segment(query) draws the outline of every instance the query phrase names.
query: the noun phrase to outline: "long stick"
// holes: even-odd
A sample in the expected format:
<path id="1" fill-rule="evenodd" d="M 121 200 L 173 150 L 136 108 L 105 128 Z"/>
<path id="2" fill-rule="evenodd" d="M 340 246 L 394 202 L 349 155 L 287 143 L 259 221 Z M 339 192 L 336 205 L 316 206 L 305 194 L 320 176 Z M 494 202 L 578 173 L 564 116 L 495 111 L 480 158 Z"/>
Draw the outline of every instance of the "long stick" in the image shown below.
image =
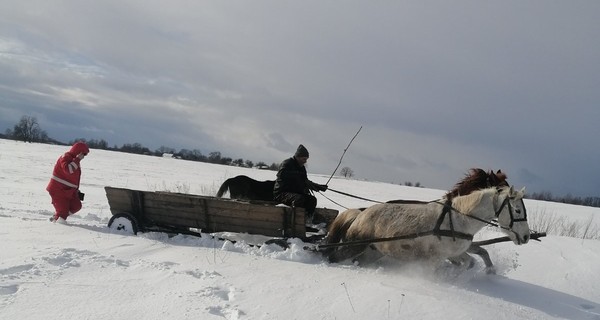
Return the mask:
<path id="1" fill-rule="evenodd" d="M 493 238 L 493 239 L 478 241 L 474 241 L 473 244 L 474 245 L 482 246 L 501 242 L 511 241 L 510 237 L 505 237 Z M 542 232 L 538 233 L 536 232 L 537 233 L 532 233 L 531 232 L 530 239 L 535 240 L 542 241 L 538 239 L 546 236 L 546 232 Z"/>
<path id="2" fill-rule="evenodd" d="M 402 240 L 414 239 L 426 236 L 435 235 L 434 230 L 424 232 L 419 232 L 405 235 L 390 237 L 370 239 L 357 240 L 345 242 L 334 243 L 318 244 L 314 247 L 313 251 L 322 251 L 323 249 L 347 246 L 362 245 L 383 242 Z M 507 241 L 511 241 L 510 237 L 500 237 L 488 240 L 478 241 L 473 241 L 472 244 L 479 246 L 487 245 Z M 546 236 L 546 232 L 542 232 L 538 233 L 531 233 L 530 238 L 533 240 L 542 241 L 538 239 Z"/>
<path id="3" fill-rule="evenodd" d="M 362 129 L 362 125 L 357 132 L 351 140 L 346 148 L 345 148 L 343 153 L 340 159 L 338 164 L 332 174 L 328 180 L 326 184 L 327 185 L 335 174 L 337 170 L 341 164 L 344 156 L 349 147 L 361 130 Z"/>

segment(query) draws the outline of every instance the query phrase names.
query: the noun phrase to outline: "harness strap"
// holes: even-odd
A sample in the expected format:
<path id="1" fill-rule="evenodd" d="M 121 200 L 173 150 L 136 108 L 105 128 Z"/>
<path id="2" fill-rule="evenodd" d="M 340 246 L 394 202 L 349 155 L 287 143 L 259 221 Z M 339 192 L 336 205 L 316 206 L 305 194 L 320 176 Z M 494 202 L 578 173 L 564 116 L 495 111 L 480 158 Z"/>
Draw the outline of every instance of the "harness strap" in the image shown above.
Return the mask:
<path id="1" fill-rule="evenodd" d="M 456 232 L 453 225 L 452 214 L 453 209 L 451 205 L 451 200 L 447 199 L 445 203 L 443 203 L 443 210 L 439 216 L 435 226 L 433 230 L 433 234 L 437 236 L 440 241 L 442 236 L 447 236 L 448 232 L 455 242 L 457 237 L 455 236 Z M 447 214 L 449 218 L 450 230 L 441 230 L 441 225 L 445 218 Z M 472 240 L 472 235 L 471 238 Z"/>
<path id="2" fill-rule="evenodd" d="M 378 203 L 385 203 L 380 201 L 370 199 L 357 196 L 343 192 L 330 188 L 326 189 L 330 191 L 331 191 L 344 195 L 354 198 L 368 201 Z"/>
<path id="3" fill-rule="evenodd" d="M 447 237 L 452 237 L 455 242 L 457 238 L 472 241 L 474 237 L 473 235 L 453 230 L 438 230 L 436 234 L 440 240 L 442 236 Z"/>
<path id="4" fill-rule="evenodd" d="M 425 232 L 419 232 L 400 236 L 372 239 L 357 240 L 345 242 L 324 244 L 316 245 L 314 250 L 319 251 L 323 249 L 345 246 L 362 245 L 374 243 L 400 240 L 411 239 L 426 236 L 433 235 L 437 236 L 440 241 L 442 237 L 452 237 L 455 242 L 457 237 L 458 238 L 472 241 L 474 237 L 473 235 L 454 230 L 453 222 L 451 214 L 453 210 L 459 212 L 451 206 L 451 200 L 447 199 L 446 202 L 442 203 L 436 200 L 429 202 L 435 202 L 444 206 L 433 230 Z M 511 230 L 491 221 L 487 221 L 480 218 L 469 215 L 464 215 L 467 217 L 484 223 L 493 226 L 509 230 Z M 446 215 L 449 215 L 450 230 L 442 230 L 440 229 Z M 380 203 L 384 202 L 367 199 L 331 189 L 327 189 L 335 192 L 352 197 L 360 199 Z M 501 205 L 499 209 L 494 211 L 497 217 L 507 203 L 506 199 Z M 525 217 L 517 221 L 527 221 L 525 212 Z M 512 216 L 512 207 L 511 210 L 511 220 L 515 220 Z"/>
<path id="5" fill-rule="evenodd" d="M 410 239 L 416 238 L 424 236 L 433 235 L 433 231 L 429 231 L 425 232 L 421 232 L 399 236 L 382 238 L 358 240 L 352 241 L 335 243 L 323 244 L 318 244 L 315 246 L 315 250 L 318 251 L 322 249 L 345 246 L 364 245 L 374 243 L 392 241 Z"/>

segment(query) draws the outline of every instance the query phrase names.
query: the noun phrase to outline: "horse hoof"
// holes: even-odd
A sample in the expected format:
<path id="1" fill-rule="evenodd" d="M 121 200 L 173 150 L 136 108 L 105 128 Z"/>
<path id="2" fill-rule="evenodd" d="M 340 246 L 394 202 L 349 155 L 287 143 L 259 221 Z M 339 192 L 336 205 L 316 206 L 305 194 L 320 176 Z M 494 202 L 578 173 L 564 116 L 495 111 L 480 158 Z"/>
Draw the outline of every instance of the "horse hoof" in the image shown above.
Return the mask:
<path id="1" fill-rule="evenodd" d="M 486 274 L 494 274 L 495 276 L 496 272 L 496 271 L 494 267 L 487 267 L 485 270 Z"/>
<path id="2" fill-rule="evenodd" d="M 475 262 L 472 258 L 471 261 L 470 259 L 468 263 L 467 270 L 468 270 L 472 269 L 475 265 Z"/>

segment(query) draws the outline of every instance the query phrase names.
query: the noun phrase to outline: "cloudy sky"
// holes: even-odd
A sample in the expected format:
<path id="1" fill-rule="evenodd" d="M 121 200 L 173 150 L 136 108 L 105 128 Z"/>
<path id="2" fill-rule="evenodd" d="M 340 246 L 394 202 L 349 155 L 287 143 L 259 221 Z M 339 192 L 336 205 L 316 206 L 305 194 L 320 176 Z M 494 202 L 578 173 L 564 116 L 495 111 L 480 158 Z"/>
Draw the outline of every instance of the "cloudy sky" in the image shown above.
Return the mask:
<path id="1" fill-rule="evenodd" d="M 88 1 L 0 1 L 0 131 L 10 128 L 24 115 L 35 116 L 50 136 L 66 142 L 77 137 L 104 139 L 113 145 L 138 142 L 154 150 L 162 146 L 200 150 L 205 154 L 219 150 L 224 156 L 274 163 L 290 156 L 301 142 L 310 150 L 309 173 L 331 174 L 354 133 L 363 128 L 345 155 L 342 165 L 352 168 L 357 178 L 399 183 L 418 182 L 427 187 L 448 189 L 472 167 L 504 170 L 515 186 L 561 195 L 600 196 L 600 1 L 183 1 L 118 0 Z"/>

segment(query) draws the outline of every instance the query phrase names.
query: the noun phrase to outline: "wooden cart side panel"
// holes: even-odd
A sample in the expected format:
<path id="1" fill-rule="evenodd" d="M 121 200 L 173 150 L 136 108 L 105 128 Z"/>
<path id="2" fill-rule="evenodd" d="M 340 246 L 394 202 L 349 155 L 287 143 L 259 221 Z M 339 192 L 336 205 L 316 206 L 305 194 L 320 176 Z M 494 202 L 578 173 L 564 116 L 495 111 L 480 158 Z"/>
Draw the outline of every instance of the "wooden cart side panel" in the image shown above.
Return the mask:
<path id="1" fill-rule="evenodd" d="M 255 204 L 237 201 L 198 196 L 191 196 L 168 193 L 147 193 L 145 197 L 145 218 L 157 224 L 164 224 L 177 225 L 197 228 L 207 232 L 218 232 L 222 231 L 243 232 L 273 236 L 301 236 L 305 236 L 304 212 L 297 211 L 294 226 L 289 225 L 292 219 L 284 217 L 290 215 L 288 208 L 271 206 L 263 204 Z"/>
<path id="2" fill-rule="evenodd" d="M 256 234 L 279 237 L 284 236 L 289 236 L 289 231 L 286 233 L 281 225 L 277 224 L 270 224 L 258 221 L 252 221 L 237 219 L 226 219 L 216 216 L 209 228 L 202 228 L 202 222 L 188 220 L 177 217 L 169 219 L 168 223 L 164 223 L 154 222 L 157 227 L 168 226 L 180 229 L 197 228 L 204 232 L 210 233 L 215 232 L 234 232 Z M 301 237 L 305 235 L 297 231 L 296 237 Z M 297 230 L 301 230 L 299 226 Z M 305 233 L 305 228 L 303 232 Z"/>
<path id="3" fill-rule="evenodd" d="M 298 207 L 295 211 L 289 207 L 273 206 L 269 203 L 251 203 L 219 198 L 164 192 L 157 192 L 141 191 L 121 188 L 105 187 L 107 196 L 112 213 L 127 212 L 133 214 L 141 223 L 150 227 L 154 225 L 166 225 L 178 228 L 197 228 L 205 232 L 219 232 L 223 231 L 236 232 L 243 232 L 273 236 L 289 236 L 304 237 L 306 231 L 304 223 L 304 210 Z M 292 215 L 295 219 L 293 225 L 291 219 Z"/>
<path id="4" fill-rule="evenodd" d="M 250 215 L 246 212 L 237 213 L 233 211 L 210 210 L 208 215 L 194 213 L 192 212 L 174 211 L 154 210 L 157 208 L 146 207 L 145 215 L 146 219 L 157 222 L 164 223 L 169 223 L 175 219 L 182 221 L 186 221 L 186 224 L 199 228 L 207 229 L 211 228 L 213 221 L 231 221 L 236 220 L 245 221 L 249 226 L 253 223 L 259 223 L 281 227 L 283 227 L 283 215 L 288 213 L 284 213 L 285 209 L 281 208 L 279 212 L 272 216 L 259 215 L 255 216 Z M 295 224 L 297 227 L 301 225 L 300 221 L 302 217 L 297 211 Z"/>
<path id="5" fill-rule="evenodd" d="M 120 213 L 128 213 L 134 216 L 140 225 L 138 227 L 140 231 L 144 231 L 145 227 L 143 222 L 144 216 L 144 192 L 142 191 L 120 188 L 105 187 L 105 189 L 111 212 L 114 215 Z"/>
<path id="6" fill-rule="evenodd" d="M 114 214 L 121 212 L 127 212 L 131 213 L 133 209 L 131 203 L 131 194 L 133 190 L 116 188 L 109 187 L 105 187 L 105 189 L 111 212 Z"/>
<path id="7" fill-rule="evenodd" d="M 260 211 L 256 208 L 238 209 L 234 208 L 230 209 L 216 208 L 211 208 L 207 214 L 204 209 L 195 211 L 191 209 L 172 209 L 166 210 L 162 207 L 153 207 L 151 201 L 147 201 L 145 209 L 145 217 L 150 220 L 163 223 L 168 223 L 176 219 L 183 221 L 196 227 L 205 228 L 210 228 L 213 221 L 227 221 L 238 220 L 247 222 L 248 224 L 259 223 L 283 227 L 283 214 L 290 215 L 284 211 L 292 210 L 289 208 L 279 207 L 266 214 Z M 299 226 L 303 224 L 300 220 L 304 218 L 304 211 L 297 210 L 296 215 L 296 225 Z"/>
<path id="8" fill-rule="evenodd" d="M 210 220 L 211 216 L 218 216 L 242 219 L 255 220 L 274 222 L 282 222 L 282 215 L 286 208 L 282 207 L 259 207 L 248 205 L 233 204 L 229 206 L 213 206 L 209 203 L 205 205 L 202 201 L 197 202 L 194 206 L 190 207 L 186 206 L 181 206 L 177 203 L 170 201 L 157 201 L 150 196 L 146 195 L 145 200 L 145 211 L 146 215 L 154 215 L 152 214 L 167 216 L 175 215 L 192 219 Z"/>

